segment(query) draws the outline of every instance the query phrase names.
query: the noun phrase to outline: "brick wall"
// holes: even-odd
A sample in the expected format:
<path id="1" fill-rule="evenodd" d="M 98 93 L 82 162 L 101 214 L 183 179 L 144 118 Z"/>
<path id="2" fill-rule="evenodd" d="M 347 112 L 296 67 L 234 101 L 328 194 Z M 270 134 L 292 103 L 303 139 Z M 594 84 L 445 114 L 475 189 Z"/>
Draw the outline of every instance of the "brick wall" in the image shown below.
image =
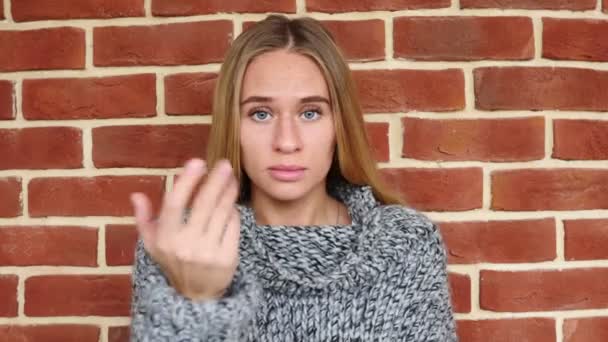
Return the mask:
<path id="1" fill-rule="evenodd" d="M 0 0 L 0 341 L 25 338 L 29 341 L 127 341 L 133 243 L 136 237 L 127 194 L 141 190 L 153 198 L 156 206 L 186 158 L 203 155 L 209 130 L 212 89 L 223 55 L 234 36 L 269 12 L 310 15 L 325 22 L 351 62 L 379 164 L 412 205 L 440 224 L 449 253 L 450 282 L 461 341 L 587 342 L 608 340 L 608 29 L 608 0 L 385 0 L 283 0 L 279 1 L 159 0 L 57 0 L 52 7 L 42 0 Z"/>

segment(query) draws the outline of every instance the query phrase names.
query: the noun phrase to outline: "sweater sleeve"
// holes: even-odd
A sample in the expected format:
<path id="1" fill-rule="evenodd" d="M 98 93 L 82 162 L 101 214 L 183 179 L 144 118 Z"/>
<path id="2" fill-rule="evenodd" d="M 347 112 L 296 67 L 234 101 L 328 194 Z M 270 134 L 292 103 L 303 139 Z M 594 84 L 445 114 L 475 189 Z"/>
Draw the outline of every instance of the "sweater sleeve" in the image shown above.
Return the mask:
<path id="1" fill-rule="evenodd" d="M 246 333 L 248 326 L 252 323 L 261 293 L 258 283 L 249 275 L 243 274 L 240 267 L 237 271 L 232 283 L 224 297 L 216 300 L 202 301 L 194 301 L 181 295 L 171 286 L 159 267 L 144 248 L 142 240 L 138 239 L 135 250 L 135 259 L 132 277 L 131 332 L 130 342 L 171 341 L 240 341 Z"/>
<path id="2" fill-rule="evenodd" d="M 437 225 L 432 224 L 431 228 L 422 230 L 424 239 L 420 241 L 419 248 L 415 248 L 416 253 L 411 254 L 412 258 L 405 261 L 414 266 L 412 274 L 408 279 L 406 286 L 407 291 L 406 298 L 410 299 L 405 310 L 404 325 L 401 333 L 400 340 L 414 342 L 458 342 L 447 273 L 447 258 L 442 238 Z"/>

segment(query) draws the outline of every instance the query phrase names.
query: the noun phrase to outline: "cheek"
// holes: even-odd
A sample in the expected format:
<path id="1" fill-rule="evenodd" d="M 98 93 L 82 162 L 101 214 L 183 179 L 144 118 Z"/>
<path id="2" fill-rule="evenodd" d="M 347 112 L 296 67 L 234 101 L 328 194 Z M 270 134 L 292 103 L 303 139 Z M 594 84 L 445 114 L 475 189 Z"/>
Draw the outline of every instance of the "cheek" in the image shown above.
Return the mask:
<path id="1" fill-rule="evenodd" d="M 247 126 L 242 123 L 241 122 L 240 139 L 239 137 L 240 143 L 240 155 L 243 168 L 247 168 L 248 164 L 249 164 L 248 157 L 251 153 L 250 154 L 251 144 L 251 140 L 246 127 Z"/>
<path id="2" fill-rule="evenodd" d="M 328 126 L 321 129 L 315 130 L 315 132 L 311 132 L 310 136 L 314 136 L 314 138 L 309 141 L 314 144 L 314 150 L 319 151 L 327 151 L 328 153 L 332 153 L 334 149 L 336 138 L 333 126 Z"/>
<path id="3" fill-rule="evenodd" d="M 249 146 L 249 150 L 250 149 L 264 145 L 266 143 L 265 140 L 268 135 L 264 131 L 261 127 L 255 127 L 255 125 L 246 124 L 242 124 L 240 134 L 240 140 L 242 145 Z"/>
<path id="4" fill-rule="evenodd" d="M 254 165 L 258 161 L 261 154 L 260 152 L 266 150 L 264 147 L 267 143 L 263 140 L 269 135 L 262 133 L 259 128 L 257 129 L 245 123 L 243 123 L 241 127 L 240 135 L 240 139 L 241 159 L 245 167 Z"/>

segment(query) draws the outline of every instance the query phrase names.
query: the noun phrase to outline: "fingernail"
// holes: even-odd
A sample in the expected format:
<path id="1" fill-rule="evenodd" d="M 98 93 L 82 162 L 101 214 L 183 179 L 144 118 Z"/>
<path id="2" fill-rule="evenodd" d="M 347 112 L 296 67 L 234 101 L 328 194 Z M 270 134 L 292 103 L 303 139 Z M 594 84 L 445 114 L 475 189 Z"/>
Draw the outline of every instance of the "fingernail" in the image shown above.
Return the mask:
<path id="1" fill-rule="evenodd" d="M 188 169 L 193 170 L 200 170 L 203 166 L 203 161 L 199 159 L 192 159 L 190 160 L 189 160 L 186 166 Z"/>
<path id="2" fill-rule="evenodd" d="M 230 173 L 231 167 L 231 166 L 228 160 L 223 159 L 219 161 L 217 166 L 222 174 L 226 174 Z"/>

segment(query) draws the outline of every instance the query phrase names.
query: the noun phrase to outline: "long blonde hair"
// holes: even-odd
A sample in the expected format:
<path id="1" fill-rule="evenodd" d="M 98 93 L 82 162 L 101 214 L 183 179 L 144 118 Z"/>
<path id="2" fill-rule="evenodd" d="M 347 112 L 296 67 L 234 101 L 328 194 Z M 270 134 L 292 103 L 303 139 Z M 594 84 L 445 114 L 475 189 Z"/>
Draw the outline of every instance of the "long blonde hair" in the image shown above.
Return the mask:
<path id="1" fill-rule="evenodd" d="M 317 63 L 325 78 L 329 89 L 331 106 L 334 113 L 336 141 L 336 149 L 328 177 L 342 177 L 351 183 L 358 185 L 370 185 L 375 196 L 383 204 L 403 204 L 403 200 L 386 185 L 377 168 L 365 130 L 362 110 L 358 100 L 355 85 L 346 61 L 329 32 L 318 21 L 307 17 L 292 19 L 279 15 L 270 15 L 265 19 L 255 24 L 237 37 L 228 51 L 220 70 L 213 98 L 212 124 L 207 149 L 207 163 L 211 168 L 219 159 L 226 159 L 230 161 L 243 192 L 249 192 L 242 187 L 250 186 L 241 168 L 240 151 L 240 109 L 239 102 L 243 78 L 246 68 L 253 58 L 265 52 L 280 49 L 287 49 L 309 57 Z"/>

